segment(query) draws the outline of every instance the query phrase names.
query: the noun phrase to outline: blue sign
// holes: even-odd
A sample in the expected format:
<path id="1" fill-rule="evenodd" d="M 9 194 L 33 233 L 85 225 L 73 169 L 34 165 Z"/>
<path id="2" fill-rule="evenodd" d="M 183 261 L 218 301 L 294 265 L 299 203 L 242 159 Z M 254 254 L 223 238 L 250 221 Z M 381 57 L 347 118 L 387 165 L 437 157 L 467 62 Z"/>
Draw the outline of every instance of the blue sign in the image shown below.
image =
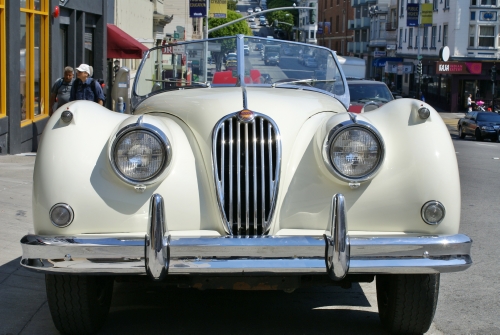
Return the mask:
<path id="1" fill-rule="evenodd" d="M 416 27 L 418 26 L 419 14 L 419 4 L 407 4 L 407 26 L 410 27 Z"/>
<path id="2" fill-rule="evenodd" d="M 189 0 L 189 17 L 193 18 L 202 17 L 207 17 L 207 15 L 206 0 Z"/>
<path id="3" fill-rule="evenodd" d="M 480 15 L 479 20 L 482 21 L 497 21 L 497 12 L 489 11 L 488 12 L 484 11 L 480 11 Z"/>

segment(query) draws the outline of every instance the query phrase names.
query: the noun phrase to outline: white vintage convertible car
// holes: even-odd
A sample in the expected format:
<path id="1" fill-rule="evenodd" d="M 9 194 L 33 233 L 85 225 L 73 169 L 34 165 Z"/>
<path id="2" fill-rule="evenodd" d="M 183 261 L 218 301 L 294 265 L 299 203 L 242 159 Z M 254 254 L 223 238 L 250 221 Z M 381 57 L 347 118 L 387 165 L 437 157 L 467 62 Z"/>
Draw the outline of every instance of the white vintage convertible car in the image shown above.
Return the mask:
<path id="1" fill-rule="evenodd" d="M 319 46 L 240 36 L 181 43 L 152 49 L 144 56 L 132 90 L 132 115 L 112 112 L 94 103 L 81 100 L 64 105 L 55 112 L 44 131 L 35 166 L 33 195 L 34 233 L 21 238 L 23 267 L 45 273 L 49 307 L 56 327 L 63 333 L 93 333 L 106 321 L 115 279 L 128 276 L 198 288 L 259 289 L 293 290 L 306 283 L 339 285 L 348 289 L 352 283 L 376 281 L 379 314 L 383 325 L 392 333 L 424 333 L 432 322 L 438 298 L 440 273 L 466 270 L 472 263 L 470 255 L 471 239 L 459 233 L 460 213 L 460 184 L 455 151 L 446 127 L 432 106 L 417 100 L 399 99 L 360 115 L 349 113 L 349 91 L 335 52 Z M 266 66 L 258 50 L 244 56 L 244 46 L 258 44 L 283 46 L 292 52 L 279 53 L 279 66 Z M 227 53 L 236 53 L 236 67 L 226 70 L 225 61 Z M 306 67 L 297 60 L 307 56 L 316 60 L 317 68 Z"/>

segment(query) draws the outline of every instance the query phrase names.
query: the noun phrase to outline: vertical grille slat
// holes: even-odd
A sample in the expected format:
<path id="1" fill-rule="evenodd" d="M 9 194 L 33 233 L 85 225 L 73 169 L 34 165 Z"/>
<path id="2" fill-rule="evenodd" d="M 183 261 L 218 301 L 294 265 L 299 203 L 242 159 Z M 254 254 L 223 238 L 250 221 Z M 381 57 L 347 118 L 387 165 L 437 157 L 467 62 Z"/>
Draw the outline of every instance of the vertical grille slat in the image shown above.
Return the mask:
<path id="1" fill-rule="evenodd" d="M 236 122 L 237 132 L 237 140 L 236 138 L 237 146 L 236 154 L 237 156 L 237 163 L 236 167 L 237 179 L 236 184 L 237 182 L 237 195 L 236 193 L 237 199 L 237 234 L 239 235 L 241 231 L 241 126 L 240 122 Z"/>
<path id="2" fill-rule="evenodd" d="M 229 173 L 229 200 L 230 198 L 229 205 L 229 222 L 233 222 L 234 220 L 233 205 L 233 169 L 230 168 L 228 169 Z M 234 143 L 233 134 L 233 121 L 231 118 L 229 121 L 229 138 L 228 142 L 229 146 L 229 166 L 233 166 L 233 141 Z M 222 166 L 222 170 L 224 170 L 226 166 Z M 225 190 L 222 191 L 225 192 Z"/>
<path id="3" fill-rule="evenodd" d="M 224 182 L 225 178 L 225 173 L 224 169 L 225 157 L 224 158 L 225 152 L 224 148 L 225 146 L 225 126 L 223 125 L 221 129 L 220 144 L 220 155 L 221 159 L 220 170 L 220 180 L 221 190 L 224 190 L 225 186 Z M 222 199 L 224 205 L 226 197 L 224 193 Z"/>
<path id="4" fill-rule="evenodd" d="M 245 129 L 245 235 L 249 234 L 250 225 L 249 218 L 249 163 L 248 130 L 248 123 L 244 123 Z"/>
<path id="5" fill-rule="evenodd" d="M 279 131 L 274 121 L 266 116 L 256 113 L 254 120 L 246 123 L 239 120 L 237 113 L 227 116 L 218 122 L 213 134 L 213 159 L 215 179 L 218 184 L 216 188 L 221 212 L 227 232 L 232 235 L 249 235 L 253 236 L 266 234 L 273 216 L 279 178 L 281 153 L 281 147 Z"/>
<path id="6" fill-rule="evenodd" d="M 253 144 L 253 172 L 252 176 L 253 182 L 253 223 L 254 235 L 258 235 L 257 216 L 257 176 L 258 176 L 257 171 L 257 151 L 256 153 L 257 147 L 256 126 L 255 122 L 252 126 L 253 136 L 252 140 Z"/>
<path id="7" fill-rule="evenodd" d="M 260 138 L 261 150 L 261 168 L 260 172 L 261 178 L 261 222 L 264 223 L 265 221 L 265 163 L 264 156 L 265 158 L 264 149 L 264 144 L 265 140 L 263 135 L 264 133 L 264 124 L 263 126 L 264 120 L 260 118 L 260 132 L 261 140 Z"/>

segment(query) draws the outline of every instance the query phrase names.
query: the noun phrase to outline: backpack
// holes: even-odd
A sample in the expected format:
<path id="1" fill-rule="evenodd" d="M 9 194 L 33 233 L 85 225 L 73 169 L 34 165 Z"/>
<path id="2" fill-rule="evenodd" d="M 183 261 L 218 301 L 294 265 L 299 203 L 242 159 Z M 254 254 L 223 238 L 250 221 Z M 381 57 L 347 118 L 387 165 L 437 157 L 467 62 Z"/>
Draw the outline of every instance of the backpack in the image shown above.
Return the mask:
<path id="1" fill-rule="evenodd" d="M 102 89 L 104 82 L 104 80 L 102 79 L 97 79 L 93 78 L 91 85 L 91 89 L 94 95 L 94 99 L 98 98 L 97 97 L 96 86 L 96 84 L 100 86 Z M 105 102 L 106 98 L 106 93 L 105 95 L 103 90 L 104 99 L 103 103 Z"/>

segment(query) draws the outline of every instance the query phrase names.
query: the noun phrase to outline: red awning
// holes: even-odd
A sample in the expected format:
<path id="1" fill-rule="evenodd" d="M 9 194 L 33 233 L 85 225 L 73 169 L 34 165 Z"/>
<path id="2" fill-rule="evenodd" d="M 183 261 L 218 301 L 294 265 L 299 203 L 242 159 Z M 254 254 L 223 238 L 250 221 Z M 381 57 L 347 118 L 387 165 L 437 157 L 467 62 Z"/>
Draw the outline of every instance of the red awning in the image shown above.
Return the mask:
<path id="1" fill-rule="evenodd" d="M 144 52 L 148 50 L 148 48 L 142 44 L 122 30 L 113 24 L 107 24 L 107 58 L 130 59 L 142 59 Z"/>

